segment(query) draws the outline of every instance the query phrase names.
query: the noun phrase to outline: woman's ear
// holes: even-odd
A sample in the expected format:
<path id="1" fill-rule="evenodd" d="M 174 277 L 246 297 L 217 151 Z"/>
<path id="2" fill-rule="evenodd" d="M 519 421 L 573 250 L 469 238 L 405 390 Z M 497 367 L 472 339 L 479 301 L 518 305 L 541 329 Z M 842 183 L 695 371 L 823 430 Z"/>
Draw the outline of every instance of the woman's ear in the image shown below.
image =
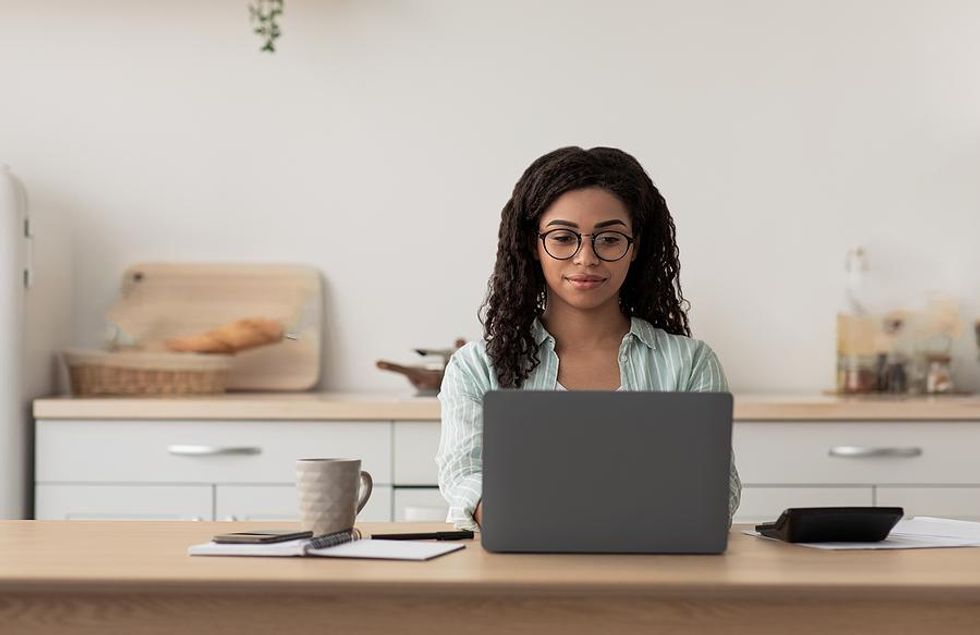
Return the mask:
<path id="1" fill-rule="evenodd" d="M 631 262 L 635 261 L 638 255 L 639 239 L 635 239 L 632 245 L 632 249 Z"/>

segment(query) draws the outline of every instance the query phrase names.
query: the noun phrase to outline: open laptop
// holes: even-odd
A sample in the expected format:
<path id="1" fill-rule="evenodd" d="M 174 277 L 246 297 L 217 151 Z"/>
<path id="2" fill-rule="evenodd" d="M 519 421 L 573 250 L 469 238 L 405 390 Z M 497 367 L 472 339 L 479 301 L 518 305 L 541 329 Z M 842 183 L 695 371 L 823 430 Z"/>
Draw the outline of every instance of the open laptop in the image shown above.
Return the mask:
<path id="1" fill-rule="evenodd" d="M 482 544 L 487 550 L 500 552 L 629 553 L 722 553 L 727 545 L 733 397 L 728 393 L 594 391 L 541 391 L 493 390 L 484 395 Z"/>

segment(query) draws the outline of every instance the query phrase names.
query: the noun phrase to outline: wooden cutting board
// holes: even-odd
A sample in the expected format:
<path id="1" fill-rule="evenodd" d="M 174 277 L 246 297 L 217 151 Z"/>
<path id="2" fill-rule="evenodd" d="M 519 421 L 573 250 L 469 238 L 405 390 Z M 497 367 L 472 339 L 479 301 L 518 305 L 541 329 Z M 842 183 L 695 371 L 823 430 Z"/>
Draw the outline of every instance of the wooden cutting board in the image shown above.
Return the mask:
<path id="1" fill-rule="evenodd" d="M 106 316 L 129 339 L 145 350 L 165 350 L 162 342 L 172 337 L 202 333 L 234 320 L 257 317 L 280 320 L 288 332 L 295 331 L 299 338 L 235 354 L 228 389 L 297 391 L 313 388 L 319 381 L 323 295 L 321 276 L 315 268 L 289 265 L 140 263 L 129 267 L 124 273 L 119 297 Z"/>

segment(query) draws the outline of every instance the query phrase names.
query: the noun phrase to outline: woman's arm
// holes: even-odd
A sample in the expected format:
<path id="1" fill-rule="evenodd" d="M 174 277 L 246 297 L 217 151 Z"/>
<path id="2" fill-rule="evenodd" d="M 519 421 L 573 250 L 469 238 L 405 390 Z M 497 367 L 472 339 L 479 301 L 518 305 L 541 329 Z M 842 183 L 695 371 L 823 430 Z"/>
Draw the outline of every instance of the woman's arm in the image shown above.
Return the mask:
<path id="1" fill-rule="evenodd" d="M 441 432 L 439 449 L 435 459 L 438 466 L 440 490 L 450 506 L 448 519 L 459 529 L 478 529 L 479 516 L 474 520 L 482 494 L 482 396 L 486 391 L 487 380 L 476 344 L 471 343 L 458 350 L 449 361 L 438 397 L 441 405 Z"/>
<path id="2" fill-rule="evenodd" d="M 700 345 L 695 351 L 692 362 L 692 373 L 686 390 L 696 392 L 729 392 L 728 382 L 717 355 L 704 343 L 700 341 Z M 729 525 L 731 525 L 734 514 L 739 505 L 742 486 L 735 464 L 734 450 L 732 451 L 731 460 L 729 492 Z"/>

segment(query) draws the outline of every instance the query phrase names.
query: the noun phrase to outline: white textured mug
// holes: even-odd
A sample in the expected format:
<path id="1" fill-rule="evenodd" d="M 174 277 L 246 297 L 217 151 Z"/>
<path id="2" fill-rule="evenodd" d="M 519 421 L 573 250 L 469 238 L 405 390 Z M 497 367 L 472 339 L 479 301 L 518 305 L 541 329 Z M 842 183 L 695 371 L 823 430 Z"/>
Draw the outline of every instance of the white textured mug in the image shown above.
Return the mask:
<path id="1" fill-rule="evenodd" d="M 299 502 L 301 529 L 312 531 L 315 537 L 353 528 L 356 516 L 368 501 L 373 489 L 373 479 L 369 473 L 361 470 L 361 459 L 333 459 L 318 458 L 314 459 L 299 459 L 296 463 L 296 483 Z"/>

